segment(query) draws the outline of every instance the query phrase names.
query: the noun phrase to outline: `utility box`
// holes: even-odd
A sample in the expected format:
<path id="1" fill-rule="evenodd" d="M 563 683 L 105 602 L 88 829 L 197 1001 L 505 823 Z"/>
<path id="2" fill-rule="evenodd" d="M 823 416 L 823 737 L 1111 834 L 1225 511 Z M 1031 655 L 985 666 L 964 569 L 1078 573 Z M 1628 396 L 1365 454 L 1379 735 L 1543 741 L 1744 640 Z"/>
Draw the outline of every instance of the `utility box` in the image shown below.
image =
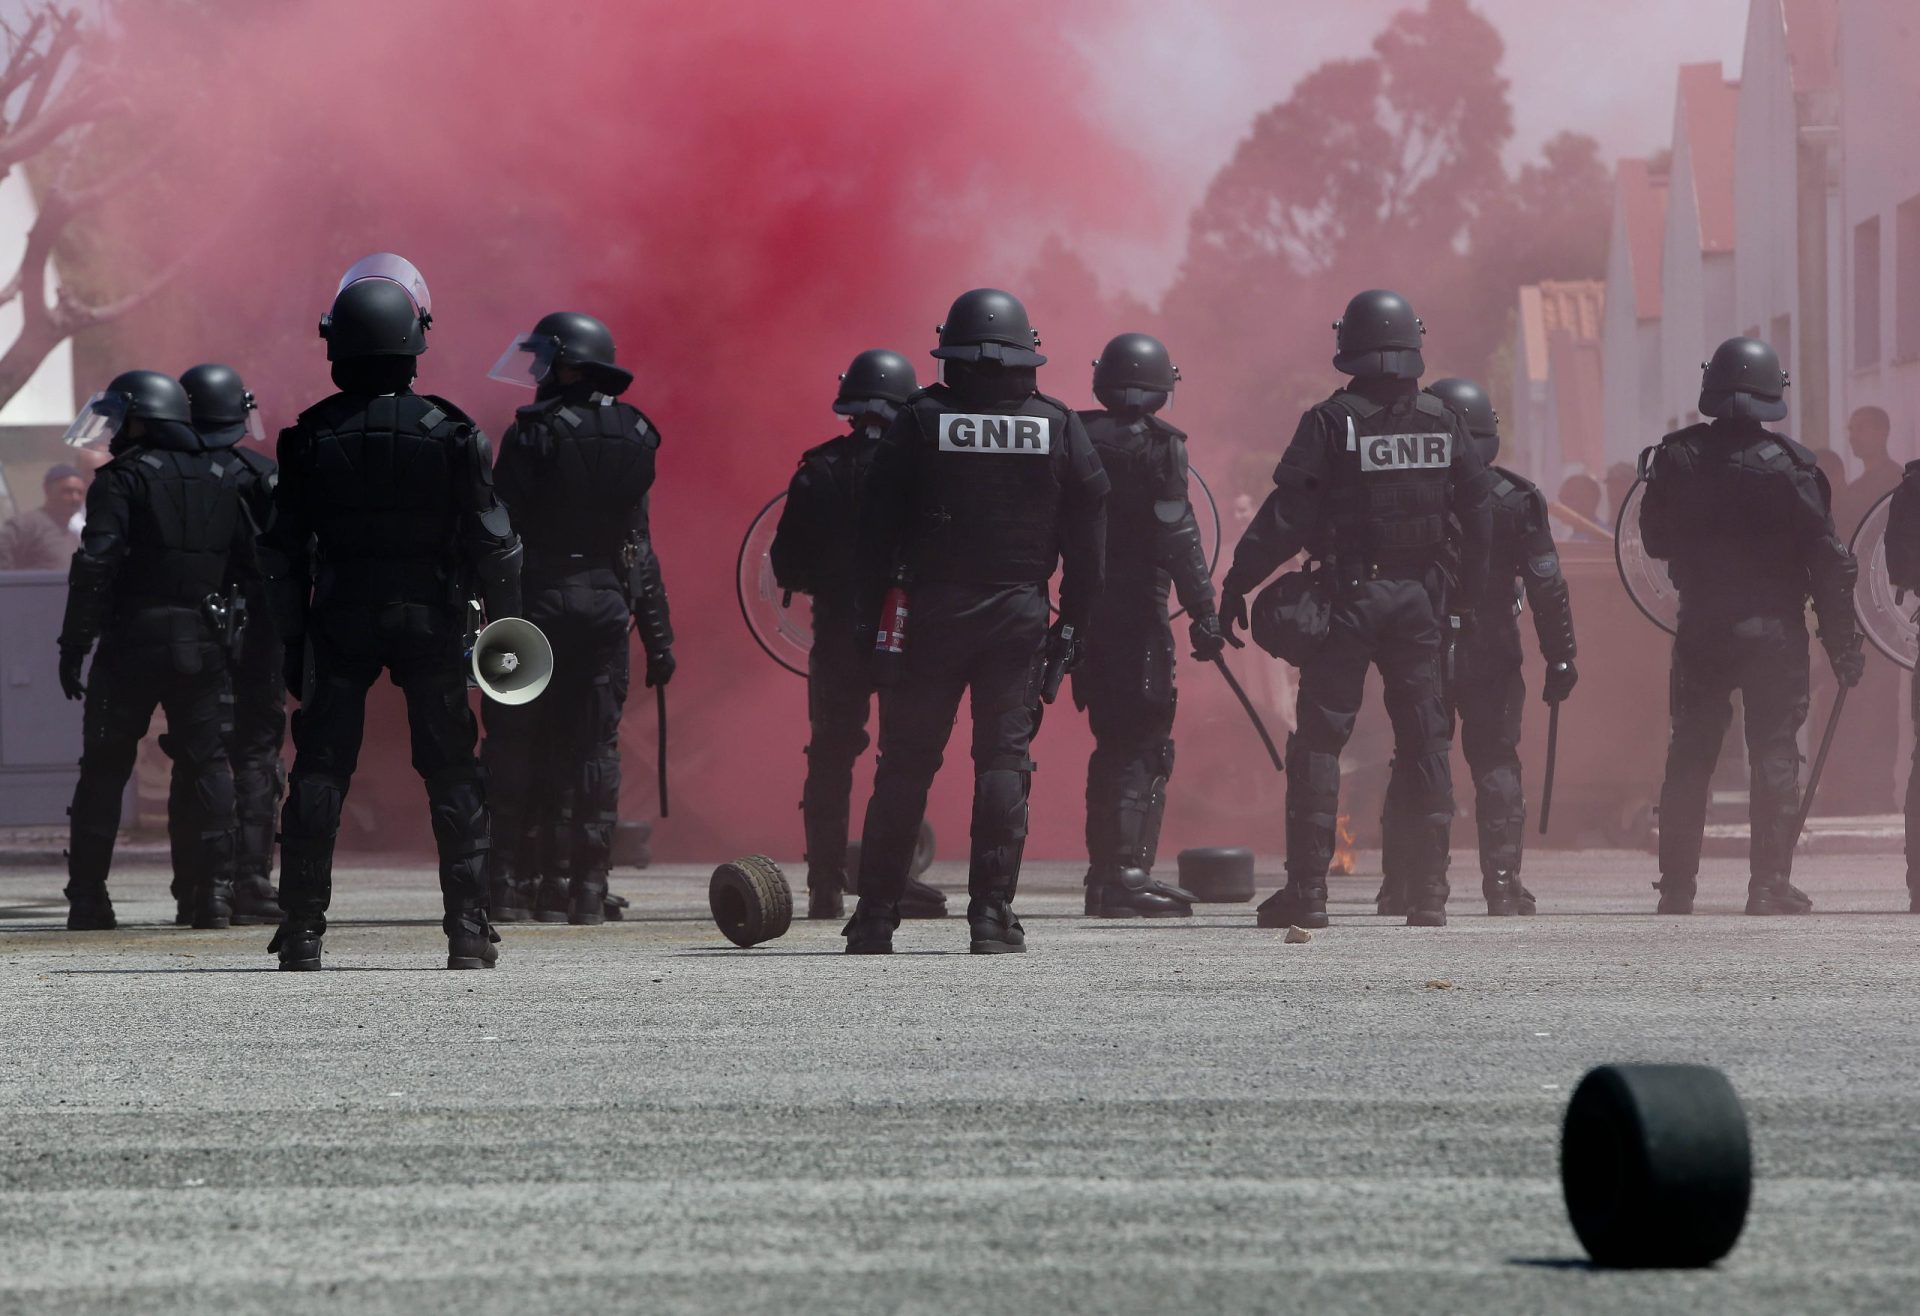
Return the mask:
<path id="1" fill-rule="evenodd" d="M 77 777 L 82 738 L 82 704 L 64 699 L 59 683 L 57 638 L 63 619 L 67 591 L 66 572 L 54 570 L 0 572 L 0 826 L 64 825 Z"/>

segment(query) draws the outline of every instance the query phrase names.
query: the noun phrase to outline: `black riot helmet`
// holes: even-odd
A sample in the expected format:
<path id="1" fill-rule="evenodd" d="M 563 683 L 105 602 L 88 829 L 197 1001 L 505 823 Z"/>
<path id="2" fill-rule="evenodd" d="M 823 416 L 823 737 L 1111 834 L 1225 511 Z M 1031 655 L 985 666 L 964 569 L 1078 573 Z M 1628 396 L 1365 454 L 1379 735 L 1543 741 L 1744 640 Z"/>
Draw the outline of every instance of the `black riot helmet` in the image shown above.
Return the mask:
<path id="1" fill-rule="evenodd" d="M 1478 383 L 1462 378 L 1450 377 L 1433 382 L 1424 391 L 1442 402 L 1465 426 L 1483 461 L 1491 465 L 1497 456 L 1499 447 L 1498 417 L 1485 390 Z"/>
<path id="2" fill-rule="evenodd" d="M 1737 418 L 1764 422 L 1781 420 L 1789 413 L 1783 394 L 1790 381 L 1773 348 L 1761 341 L 1747 337 L 1734 337 L 1723 342 L 1715 351 L 1710 361 L 1704 364 L 1699 409 L 1702 414 L 1717 418 Z"/>
<path id="3" fill-rule="evenodd" d="M 1109 341 L 1093 364 L 1093 392 L 1102 405 L 1112 409 L 1131 409 L 1152 413 L 1165 405 L 1181 376 L 1164 344 L 1150 334 L 1134 332 L 1120 334 Z"/>
<path id="4" fill-rule="evenodd" d="M 1340 320 L 1335 323 L 1336 343 L 1335 368 L 1351 376 L 1384 376 L 1412 381 L 1425 372 L 1421 349 L 1425 327 L 1404 297 L 1389 290 L 1376 289 L 1361 292 L 1350 300 Z"/>
<path id="5" fill-rule="evenodd" d="M 833 411 L 850 417 L 877 414 L 889 419 L 919 387 L 913 366 L 902 354 L 886 349 L 870 349 L 857 355 L 839 378 L 839 385 Z"/>
<path id="6" fill-rule="evenodd" d="M 191 423 L 208 447 L 229 447 L 246 436 L 260 442 L 264 437 L 253 394 L 247 389 L 237 371 L 223 364 L 207 363 L 193 367 L 181 376 L 179 382 L 189 398 Z"/>
<path id="7" fill-rule="evenodd" d="M 163 373 L 149 370 L 130 370 L 117 375 L 105 389 L 92 395 L 69 427 L 63 441 L 77 447 L 108 441 L 113 452 L 120 449 L 115 441 L 132 420 L 187 425 L 191 417 L 188 396 L 177 380 Z"/>
<path id="8" fill-rule="evenodd" d="M 939 344 L 931 353 L 936 358 L 970 363 L 987 362 L 1013 367 L 1039 367 L 1047 358 L 1034 350 L 1041 343 L 1023 304 L 1013 295 L 997 289 L 984 288 L 967 291 L 954 301 L 944 322 L 938 328 Z"/>
<path id="9" fill-rule="evenodd" d="M 426 332 L 432 322 L 430 295 L 424 278 L 410 262 L 392 253 L 378 253 L 358 261 L 343 276 L 331 308 L 320 322 L 319 335 L 327 342 L 329 362 L 376 357 L 416 357 L 427 351 Z"/>
<path id="10" fill-rule="evenodd" d="M 489 373 L 491 379 L 551 391 L 557 388 L 556 367 L 569 366 L 579 370 L 595 391 L 617 396 L 633 384 L 633 374 L 617 365 L 614 337 L 603 321 L 584 313 L 559 310 L 543 316 L 528 334 L 515 337 Z"/>

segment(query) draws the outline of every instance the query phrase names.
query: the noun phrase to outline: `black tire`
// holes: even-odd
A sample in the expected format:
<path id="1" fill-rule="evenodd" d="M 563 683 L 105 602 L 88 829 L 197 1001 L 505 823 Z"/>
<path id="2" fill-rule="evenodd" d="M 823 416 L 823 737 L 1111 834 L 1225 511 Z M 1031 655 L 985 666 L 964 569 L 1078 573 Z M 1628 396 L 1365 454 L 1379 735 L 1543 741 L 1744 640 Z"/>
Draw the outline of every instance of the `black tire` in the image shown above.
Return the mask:
<path id="1" fill-rule="evenodd" d="M 1706 1267 L 1725 1257 L 1740 1236 L 1751 1197 L 1752 1165 L 1746 1115 L 1728 1078 L 1715 1068 L 1696 1065 L 1603 1065 L 1586 1074 L 1569 1101 L 1561 1141 L 1561 1173 L 1566 1204 L 1574 1231 L 1595 1265 L 1609 1268 Z"/>
<path id="2" fill-rule="evenodd" d="M 1198 903 L 1245 903 L 1255 896 L 1254 856 L 1251 850 L 1243 847 L 1203 847 L 1184 850 L 1178 854 L 1179 886 L 1192 893 Z"/>
<path id="3" fill-rule="evenodd" d="M 709 888 L 710 910 L 721 932 L 737 946 L 748 948 L 776 939 L 789 931 L 793 913 L 792 892 L 782 871 L 775 862 L 763 855 L 751 855 L 722 864 L 714 871 Z"/>
<path id="4" fill-rule="evenodd" d="M 930 822 L 922 819 L 910 868 L 910 876 L 920 877 L 929 870 L 935 859 L 935 835 Z M 843 880 L 843 888 L 846 893 L 857 895 L 862 841 L 857 837 L 849 842 Z"/>

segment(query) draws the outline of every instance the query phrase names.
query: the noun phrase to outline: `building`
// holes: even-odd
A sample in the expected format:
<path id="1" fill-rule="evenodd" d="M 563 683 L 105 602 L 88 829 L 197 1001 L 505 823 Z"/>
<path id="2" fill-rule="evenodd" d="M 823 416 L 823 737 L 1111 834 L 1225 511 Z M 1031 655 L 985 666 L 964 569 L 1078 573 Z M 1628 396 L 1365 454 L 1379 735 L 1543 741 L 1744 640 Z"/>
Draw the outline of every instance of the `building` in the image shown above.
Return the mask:
<path id="1" fill-rule="evenodd" d="M 1669 180 L 1667 161 L 1621 159 L 1616 166 L 1612 228 L 1605 291 L 1601 353 L 1604 364 L 1603 434 L 1606 465 L 1635 461 L 1638 453 L 1665 432 L 1662 398 L 1661 285 Z"/>
<path id="2" fill-rule="evenodd" d="M 1838 39 L 1840 198 L 1846 271 L 1840 319 L 1845 331 L 1845 408 L 1876 404 L 1887 411 L 1892 419 L 1894 456 L 1904 460 L 1920 457 L 1920 153 L 1912 136 L 1920 115 L 1920 7 L 1907 0 L 1841 0 Z"/>
<path id="3" fill-rule="evenodd" d="M 48 356 L 22 388 L 0 406 L 0 518 L 40 505 L 40 480 L 48 466 L 61 457 L 58 441 L 74 417 L 76 408 L 72 343 L 63 340 Z M 0 178 L 0 270 L 10 274 L 19 267 L 38 210 L 23 170 L 16 169 Z M 15 341 L 22 326 L 22 311 L 17 297 L 0 304 L 0 352 Z M 49 293 L 58 292 L 57 274 L 49 280 Z"/>
<path id="4" fill-rule="evenodd" d="M 1679 72 L 1669 189 L 1661 266 L 1660 377 L 1658 384 L 1662 431 L 1677 429 L 1698 419 L 1699 366 L 1732 330 L 1735 320 L 1735 219 L 1734 148 L 1739 86 L 1724 80 L 1718 62 L 1682 66 Z"/>
<path id="5" fill-rule="evenodd" d="M 1600 479 L 1606 464 L 1602 423 L 1602 332 L 1607 294 L 1606 285 L 1597 280 L 1549 281 L 1520 288 L 1517 315 L 1513 415 L 1506 429 L 1516 439 L 1513 461 L 1518 470 L 1552 496 L 1569 473 L 1583 472 Z"/>
<path id="6" fill-rule="evenodd" d="M 1814 448 L 1828 447 L 1844 427 L 1843 398 L 1834 383 L 1844 378 L 1843 343 L 1830 327 L 1838 319 L 1843 268 L 1840 217 L 1839 95 L 1836 62 L 1840 0 L 1753 0 L 1746 32 L 1734 147 L 1735 290 L 1733 320 L 1725 327 L 1771 343 L 1791 376 L 1787 430 Z"/>

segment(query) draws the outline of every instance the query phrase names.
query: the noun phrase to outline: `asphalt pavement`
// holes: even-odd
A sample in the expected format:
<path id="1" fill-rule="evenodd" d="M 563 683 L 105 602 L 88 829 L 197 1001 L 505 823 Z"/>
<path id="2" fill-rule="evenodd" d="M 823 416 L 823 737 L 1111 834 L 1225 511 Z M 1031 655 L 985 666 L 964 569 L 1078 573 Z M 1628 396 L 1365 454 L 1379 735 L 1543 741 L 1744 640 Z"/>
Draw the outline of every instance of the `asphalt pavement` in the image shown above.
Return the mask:
<path id="1" fill-rule="evenodd" d="M 1911 1311 L 1920 1285 L 1920 917 L 1908 915 L 1898 859 L 1839 855 L 1803 859 L 1800 880 L 1821 907 L 1808 919 L 1745 919 L 1740 865 L 1711 860 L 1695 917 L 1655 918 L 1647 856 L 1591 851 L 1530 859 L 1539 917 L 1487 919 L 1465 854 L 1449 928 L 1413 930 L 1371 914 L 1372 877 L 1336 881 L 1334 926 L 1300 946 L 1253 927 L 1251 906 L 1209 906 L 1192 921 L 1097 922 L 1078 916 L 1078 868 L 1033 864 L 1021 903 L 1030 954 L 971 958 L 963 919 L 905 925 L 891 959 L 842 957 L 838 924 L 797 922 L 786 938 L 750 952 L 731 948 L 706 916 L 706 869 L 674 868 L 619 879 L 635 919 L 599 928 L 509 925 L 497 970 L 449 974 L 427 866 L 342 869 L 323 974 L 274 973 L 262 927 L 198 933 L 169 926 L 164 871 L 147 863 L 115 873 L 120 931 L 69 935 L 51 869 L 0 871 L 0 1312 L 835 1311 L 1793 1312 Z M 1607 1060 L 1690 1060 L 1723 1067 L 1752 1119 L 1757 1182 L 1746 1234 L 1726 1262 L 1706 1272 L 1598 1273 L 1585 1265 L 1559 1199 L 1558 1120 L 1583 1071 Z M 943 864 L 934 878 L 957 893 L 964 874 Z"/>

